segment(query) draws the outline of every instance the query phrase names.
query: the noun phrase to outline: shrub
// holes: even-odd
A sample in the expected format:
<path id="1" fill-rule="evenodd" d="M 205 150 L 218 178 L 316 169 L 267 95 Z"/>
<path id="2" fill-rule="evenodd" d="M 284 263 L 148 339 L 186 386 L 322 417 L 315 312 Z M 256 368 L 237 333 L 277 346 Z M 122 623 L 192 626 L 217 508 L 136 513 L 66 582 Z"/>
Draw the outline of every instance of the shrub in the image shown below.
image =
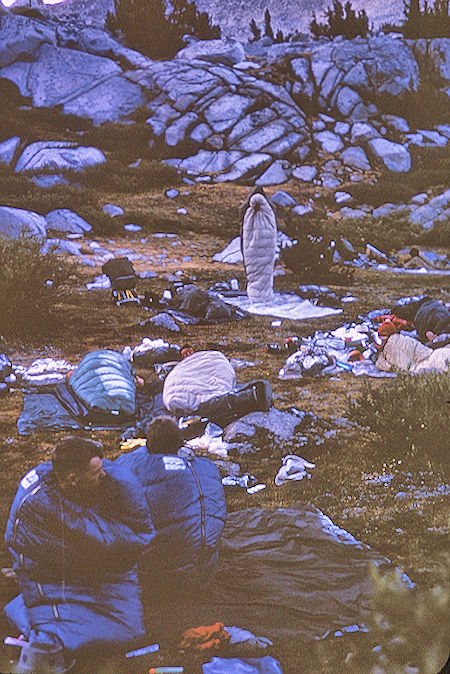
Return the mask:
<path id="1" fill-rule="evenodd" d="M 449 5 L 449 0 L 436 0 L 433 6 L 425 0 L 422 7 L 421 0 L 404 0 L 404 11 L 405 21 L 400 28 L 404 35 L 409 38 L 425 38 L 448 37 L 450 30 Z"/>
<path id="2" fill-rule="evenodd" d="M 304 232 L 303 234 L 298 234 L 297 243 L 290 247 L 283 248 L 281 252 L 281 259 L 287 268 L 292 271 L 297 281 L 308 283 L 321 283 L 325 284 L 348 285 L 355 271 L 349 267 L 345 267 L 333 262 L 334 248 L 330 247 L 330 239 L 308 233 Z"/>
<path id="3" fill-rule="evenodd" d="M 67 284 L 76 273 L 76 264 L 52 253 L 43 256 L 40 252 L 41 242 L 31 237 L 21 235 L 17 240 L 0 236 L 0 258 L 2 262 L 0 269 L 0 334 L 5 336 L 26 337 L 40 333 L 49 333 L 57 324 L 57 301 L 67 289 Z"/>
<path id="4" fill-rule="evenodd" d="M 437 74 L 428 70 L 423 65 L 419 85 L 417 91 L 409 90 L 401 96 L 388 95 L 384 92 L 375 98 L 374 102 L 383 113 L 396 115 L 406 118 L 412 128 L 423 128 L 428 129 L 440 123 L 446 123 L 448 116 L 448 98 L 446 92 L 439 89 L 440 83 Z"/>
<path id="5" fill-rule="evenodd" d="M 89 167 L 78 177 L 80 183 L 90 188 L 110 192 L 135 193 L 146 192 L 154 188 L 161 188 L 181 183 L 181 179 L 175 167 L 155 160 L 143 160 L 138 167 L 130 167 L 118 161 L 110 161 L 105 164 Z"/>
<path id="6" fill-rule="evenodd" d="M 194 3 L 187 0 L 171 0 L 171 12 L 167 13 L 165 0 L 115 0 L 115 12 L 107 14 L 106 27 L 117 36 L 122 36 L 129 46 L 151 57 L 172 58 L 184 45 L 183 35 L 187 34 L 202 39 L 220 38 L 220 27 L 211 25 L 209 15 L 205 12 L 199 13 Z"/>
<path id="7" fill-rule="evenodd" d="M 326 10 L 325 15 L 327 20 L 326 23 L 318 23 L 315 13 L 309 27 L 315 39 L 321 36 L 332 38 L 341 35 L 346 38 L 353 38 L 357 36 L 366 37 L 369 30 L 368 18 L 364 9 L 358 12 L 353 9 L 349 0 L 344 5 L 338 0 L 333 0 L 333 5 Z"/>
<path id="8" fill-rule="evenodd" d="M 29 107 L 24 104 L 29 103 L 28 99 L 22 98 L 15 85 L 8 80 L 0 78 L 0 113 L 2 121 L 0 128 L 0 142 L 14 136 L 19 136 L 23 141 L 32 142 L 44 139 L 49 140 L 80 140 L 75 132 L 91 129 L 93 121 L 79 118 L 72 114 L 64 114 L 59 108 Z"/>
<path id="9" fill-rule="evenodd" d="M 397 456 L 410 452 L 431 459 L 443 460 L 448 443 L 448 412 L 447 407 L 450 394 L 450 384 L 448 375 L 440 373 L 425 373 L 418 375 L 400 374 L 394 379 L 386 379 L 381 387 L 375 387 L 369 382 L 364 382 L 359 396 L 354 400 L 350 399 L 348 403 L 348 418 L 364 427 L 368 427 L 375 436 L 384 453 Z"/>
<path id="10" fill-rule="evenodd" d="M 252 35 L 249 41 L 251 42 L 257 40 L 261 37 L 261 34 L 272 39 L 276 43 L 286 42 L 294 37 L 295 33 L 284 34 L 281 29 L 277 29 L 275 34 L 272 25 L 272 18 L 269 9 L 266 8 L 264 15 L 264 25 L 263 29 L 259 28 L 256 23 L 255 19 L 252 19 L 249 27 Z"/>
<path id="11" fill-rule="evenodd" d="M 359 644 L 355 642 L 349 649 L 345 662 L 345 672 L 398 672 L 415 671 L 424 674 L 435 674 L 439 671 L 443 672 L 448 654 L 448 627 L 449 592 L 444 583 L 427 590 L 418 590 L 407 585 L 402 578 L 398 570 L 384 572 L 373 566 L 369 569 L 374 589 L 373 598 L 374 611 L 370 614 L 368 622 L 368 632 Z"/>

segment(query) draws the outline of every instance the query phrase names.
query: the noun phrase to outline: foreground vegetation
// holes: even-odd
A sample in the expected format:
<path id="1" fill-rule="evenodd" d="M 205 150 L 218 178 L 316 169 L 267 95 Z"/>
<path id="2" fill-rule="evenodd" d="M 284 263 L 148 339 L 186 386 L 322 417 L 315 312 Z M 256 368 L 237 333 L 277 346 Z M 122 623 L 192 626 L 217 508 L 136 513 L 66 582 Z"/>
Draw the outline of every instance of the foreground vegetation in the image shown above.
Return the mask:
<path id="1" fill-rule="evenodd" d="M 135 345 L 145 336 L 192 344 L 198 349 L 215 349 L 256 363 L 238 373 L 241 380 L 264 378 L 271 382 L 277 409 L 297 408 L 314 414 L 314 425 L 301 448 L 260 434 L 255 440 L 257 452 L 240 457 L 241 471 L 254 474 L 268 487 L 251 497 L 245 490 L 227 490 L 228 510 L 252 507 L 293 507 L 297 501 L 312 503 L 358 539 L 386 556 L 416 583 L 416 589 L 406 590 L 395 575 L 382 578 L 373 571 L 375 611 L 366 634 L 331 637 L 314 644 L 290 640 L 275 644 L 272 654 L 282 663 L 284 674 L 327 672 L 406 672 L 408 665 L 429 674 L 442 657 L 448 601 L 446 585 L 448 536 L 446 455 L 448 378 L 434 375 L 369 381 L 344 373 L 338 377 L 280 381 L 276 376 L 284 358 L 263 351 L 265 343 L 282 343 L 289 335 L 308 336 L 319 330 L 331 330 L 345 322 L 358 321 L 371 310 L 392 306 L 399 297 L 423 293 L 449 300 L 443 291 L 446 276 L 396 274 L 361 268 L 342 276 L 328 265 L 314 264 L 315 247 L 296 275 L 282 264 L 277 265 L 276 290 L 294 291 L 300 282 L 326 283 L 339 297 L 350 292 L 357 301 L 345 304 L 342 315 L 271 325 L 271 317 L 251 317 L 239 323 L 225 323 L 218 326 L 185 326 L 176 335 L 152 326 L 139 327 L 149 314 L 134 304 L 117 308 L 109 302 L 109 291 L 87 291 L 85 286 L 101 269 L 70 264 L 60 256 L 39 256 L 39 243 L 23 238 L 13 242 L 1 240 L 3 269 L 0 273 L 1 315 L 5 318 L 0 334 L 0 347 L 15 364 L 29 364 L 38 357 L 64 358 L 75 364 L 90 350 Z M 213 264 L 210 257 L 239 233 L 239 206 L 250 193 L 247 186 L 202 184 L 185 186 L 173 169 L 161 164 L 155 150 L 148 147 L 148 127 L 139 113 L 134 126 L 104 125 L 96 130 L 88 123 L 82 129 L 56 112 L 18 109 L 5 115 L 0 133 L 30 140 L 50 137 L 52 122 L 55 137 L 76 140 L 80 129 L 85 143 L 98 146 L 108 154 L 108 163 L 75 177 L 80 187 L 62 185 L 44 190 L 0 164 L 0 204 L 46 213 L 54 208 L 72 208 L 93 225 L 92 238 L 111 250 L 131 248 L 147 260 L 152 255 L 157 278 L 138 280 L 138 293 L 160 296 L 182 266 L 182 277 L 208 289 L 217 280 L 239 279 L 241 289 L 246 286 L 242 267 Z M 359 251 L 369 242 L 388 253 L 416 243 L 446 250 L 450 247 L 448 222 L 426 234 L 410 226 L 404 214 L 345 221 L 327 215 L 337 209 L 333 191 L 323 192 L 316 200 L 315 214 L 296 222 L 280 212 L 278 228 L 305 241 L 308 235 L 327 238 L 347 237 Z M 20 437 L 15 426 L 23 404 L 23 393 L 18 389 L 2 400 L 0 415 L 0 464 L 3 476 L 0 506 L 3 527 L 19 480 L 27 470 L 49 457 L 51 448 L 61 433 L 47 431 L 32 437 Z M 424 148 L 407 175 L 376 176 L 377 182 L 344 185 L 359 203 L 404 202 L 421 189 L 443 190 L 448 174 L 448 151 L 441 150 L 435 163 Z M 311 479 L 277 488 L 272 480 L 283 456 L 295 452 L 316 463 Z M 119 454 L 119 432 L 95 432 L 105 444 L 109 459 Z M 293 182 L 285 188 L 300 202 L 315 195 L 318 188 Z M 89 671 L 124 672 L 123 661 L 89 665 Z M 17 592 L 11 581 L 0 576 L 0 599 L 4 603 Z M 105 203 L 120 204 L 125 214 L 112 219 L 101 211 Z M 124 234 L 123 224 L 132 222 L 143 227 L 139 234 Z M 175 248 L 167 239 L 152 237 L 155 232 L 177 234 Z M 164 197 L 167 187 L 177 187 L 179 194 L 173 202 Z M 1 566 L 11 564 L 4 543 L 0 547 Z M 127 665 L 127 671 L 143 670 L 141 662 Z M 185 670 L 191 674 L 202 671 L 198 662 Z M 83 242 L 83 253 L 88 257 L 93 251 Z M 149 268 L 137 259 L 136 271 Z M 181 217 L 176 210 L 182 206 L 188 212 Z M 144 372 L 147 379 L 156 376 L 150 371 Z M 140 158 L 139 166 L 128 166 Z M 15 121 L 21 130 L 13 131 Z"/>

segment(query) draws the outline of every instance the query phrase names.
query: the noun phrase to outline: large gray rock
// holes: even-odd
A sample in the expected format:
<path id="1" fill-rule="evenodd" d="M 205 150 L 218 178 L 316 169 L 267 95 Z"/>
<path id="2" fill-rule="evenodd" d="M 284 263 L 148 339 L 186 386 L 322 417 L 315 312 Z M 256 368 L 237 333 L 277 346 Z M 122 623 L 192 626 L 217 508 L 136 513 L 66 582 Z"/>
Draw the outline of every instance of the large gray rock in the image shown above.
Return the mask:
<path id="1" fill-rule="evenodd" d="M 219 182 L 242 181 L 240 182 L 250 181 L 262 174 L 272 160 L 272 158 L 269 154 L 263 153 L 255 153 L 240 158 L 232 166 L 231 170 L 218 176 L 214 180 L 215 182 Z"/>
<path id="2" fill-rule="evenodd" d="M 295 168 L 292 172 L 292 175 L 296 178 L 303 181 L 308 182 L 312 181 L 316 176 L 318 171 L 316 167 L 308 165 L 304 165 Z"/>
<path id="3" fill-rule="evenodd" d="M 198 123 L 199 119 L 197 115 L 193 112 L 185 114 L 178 118 L 167 127 L 165 133 L 165 138 L 166 144 L 170 147 L 175 147 L 183 141 L 193 127 Z"/>
<path id="4" fill-rule="evenodd" d="M 359 94 L 351 88 L 347 86 L 341 88 L 338 92 L 336 102 L 336 107 L 340 114 L 344 117 L 351 117 L 351 115 L 356 106 L 361 103 L 361 98 Z"/>
<path id="5" fill-rule="evenodd" d="M 8 139 L 0 144 L 0 162 L 5 163 L 11 165 L 16 151 L 20 143 L 20 138 L 16 136 Z"/>
<path id="6" fill-rule="evenodd" d="M 0 67 L 8 66 L 24 56 L 28 58 L 36 52 L 41 45 L 45 43 L 56 45 L 56 34 L 53 27 L 42 22 L 29 17 L 6 13 L 0 15 Z"/>
<path id="7" fill-rule="evenodd" d="M 230 424 L 226 427 L 223 437 L 226 442 L 232 442 L 241 439 L 249 438 L 253 437 L 257 429 L 264 429 L 280 440 L 288 440 L 294 437 L 296 429 L 300 425 L 301 421 L 299 417 L 289 412 L 284 411 L 271 407 L 268 412 L 253 412 Z"/>
<path id="8" fill-rule="evenodd" d="M 242 153 L 236 152 L 221 151 L 215 152 L 202 150 L 197 154 L 182 160 L 167 160 L 167 163 L 177 166 L 180 169 L 191 175 L 199 175 L 207 173 L 216 173 L 224 171 L 230 168 L 236 161 L 242 157 Z"/>
<path id="9" fill-rule="evenodd" d="M 149 66 L 153 61 L 137 51 L 128 48 L 116 40 L 107 32 L 101 29 L 88 26 L 82 27 L 78 24 L 69 23 L 60 25 L 57 27 L 58 46 L 65 47 L 106 57 L 111 58 L 133 67 L 140 68 Z"/>
<path id="10" fill-rule="evenodd" d="M 291 208 L 296 205 L 296 201 L 291 195 L 284 191 L 280 190 L 275 193 L 272 196 L 269 200 L 271 204 L 274 204 L 283 208 Z"/>
<path id="11" fill-rule="evenodd" d="M 323 151 L 328 153 L 333 154 L 337 152 L 343 148 L 343 142 L 339 136 L 330 131 L 323 131 L 314 133 L 314 138 L 320 145 Z"/>
<path id="12" fill-rule="evenodd" d="M 24 149 L 17 162 L 15 168 L 15 172 L 28 171 L 40 171 L 46 169 L 71 169 L 77 171 L 81 171 L 86 167 L 104 163 L 106 158 L 102 151 L 93 147 L 78 146 L 73 143 L 62 141 L 39 141 L 29 145 Z"/>
<path id="13" fill-rule="evenodd" d="M 40 251 L 43 254 L 47 254 L 50 252 L 58 254 L 69 254 L 75 256 L 82 256 L 81 244 L 74 242 L 56 238 L 48 238 L 44 243 Z"/>
<path id="14" fill-rule="evenodd" d="M 145 101 L 140 87 L 124 78 L 120 67 L 110 59 L 70 49 L 60 48 L 47 44 L 42 44 L 34 55 L 36 61 L 31 63 L 25 61 L 17 62 L 0 70 L 0 76 L 12 80 L 18 87 L 22 95 L 31 97 L 34 105 L 38 107 L 50 107 L 61 105 L 64 112 L 92 119 L 97 124 L 107 121 L 115 121 L 130 113 Z"/>
<path id="15" fill-rule="evenodd" d="M 251 133 L 237 141 L 233 143 L 233 147 L 242 151 L 250 153 L 258 152 L 282 136 L 286 133 L 286 125 L 281 121 L 275 121 L 267 125 L 256 129 Z"/>
<path id="16" fill-rule="evenodd" d="M 363 122 L 357 122 L 352 125 L 350 139 L 353 144 L 358 144 L 363 143 L 369 140 L 379 136 L 378 132 L 371 124 Z"/>
<path id="17" fill-rule="evenodd" d="M 256 179 L 255 184 L 263 186 L 281 184 L 287 181 L 289 177 L 289 174 L 287 170 L 289 166 L 288 162 L 284 160 L 277 160 L 267 168 L 261 176 Z"/>
<path id="18" fill-rule="evenodd" d="M 370 170 L 371 167 L 369 161 L 365 152 L 363 148 L 354 146 L 350 146 L 343 150 L 339 155 L 343 163 L 348 166 L 352 168 L 364 170 Z"/>
<path id="19" fill-rule="evenodd" d="M 235 40 L 216 39 L 214 40 L 205 40 L 193 41 L 186 47 L 182 49 L 177 53 L 176 58 L 189 60 L 196 59 L 204 60 L 213 63 L 225 63 L 230 66 L 245 60 L 245 51 L 243 45 Z"/>
<path id="20" fill-rule="evenodd" d="M 47 229 L 62 232 L 81 234 L 91 230 L 93 227 L 76 213 L 68 209 L 64 208 L 62 209 L 56 209 L 49 212 L 46 216 Z"/>
<path id="21" fill-rule="evenodd" d="M 408 172 L 411 167 L 411 157 L 408 150 L 403 146 L 383 138 L 376 138 L 368 141 L 368 146 L 374 157 L 382 161 L 386 168 L 395 172 Z"/>
<path id="22" fill-rule="evenodd" d="M 6 206 L 0 206 L 0 234 L 9 238 L 18 238 L 22 234 L 33 236 L 39 238 L 46 238 L 46 222 L 45 217 L 35 212 Z"/>
<path id="23" fill-rule="evenodd" d="M 241 118 L 245 111 L 251 104 L 251 99 L 245 96 L 229 92 L 212 102 L 204 112 L 206 122 L 210 125 L 214 132 L 223 132 L 229 129 Z"/>

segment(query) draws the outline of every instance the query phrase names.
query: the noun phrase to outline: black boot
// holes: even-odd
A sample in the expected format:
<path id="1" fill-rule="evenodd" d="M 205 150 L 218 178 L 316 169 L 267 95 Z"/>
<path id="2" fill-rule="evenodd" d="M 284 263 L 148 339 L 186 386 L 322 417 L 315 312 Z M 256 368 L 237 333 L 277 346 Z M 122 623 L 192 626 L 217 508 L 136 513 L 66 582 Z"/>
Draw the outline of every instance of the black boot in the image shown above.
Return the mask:
<path id="1" fill-rule="evenodd" d="M 196 412 L 200 417 L 205 417 L 223 427 L 232 421 L 254 411 L 268 411 L 272 401 L 272 390 L 269 382 L 265 380 L 257 380 L 233 389 L 228 393 L 213 398 L 201 404 Z"/>

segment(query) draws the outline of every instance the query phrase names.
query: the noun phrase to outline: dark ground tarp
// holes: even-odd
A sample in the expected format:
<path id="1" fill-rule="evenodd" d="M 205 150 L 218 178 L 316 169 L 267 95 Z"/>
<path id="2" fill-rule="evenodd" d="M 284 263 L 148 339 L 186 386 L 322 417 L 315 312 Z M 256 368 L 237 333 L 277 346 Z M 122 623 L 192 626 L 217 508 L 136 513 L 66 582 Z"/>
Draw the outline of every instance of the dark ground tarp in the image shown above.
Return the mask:
<path id="1" fill-rule="evenodd" d="M 18 433 L 22 435 L 28 435 L 48 429 L 59 430 L 73 430 L 90 429 L 94 430 L 125 429 L 135 426 L 140 422 L 148 421 L 158 414 L 167 413 L 162 402 L 162 396 L 157 384 L 154 391 L 138 392 L 136 398 L 137 414 L 136 418 L 116 418 L 106 414 L 92 415 L 79 399 L 75 398 L 67 384 L 63 383 L 24 389 L 24 396 L 23 409 L 17 422 Z"/>
<path id="2" fill-rule="evenodd" d="M 230 513 L 222 537 L 217 578 L 214 587 L 198 597 L 190 596 L 184 604 L 180 601 L 156 607 L 145 601 L 152 638 L 165 640 L 189 627 L 212 624 L 218 621 L 250 630 L 259 636 L 265 636 L 275 641 L 288 636 L 309 640 L 348 626 L 363 624 L 369 612 L 371 587 L 367 572 L 370 561 L 380 565 L 390 565 L 389 560 L 355 539 L 349 533 L 333 524 L 331 520 L 313 506 L 298 503 L 295 508 L 270 510 L 264 509 L 251 509 Z"/>

